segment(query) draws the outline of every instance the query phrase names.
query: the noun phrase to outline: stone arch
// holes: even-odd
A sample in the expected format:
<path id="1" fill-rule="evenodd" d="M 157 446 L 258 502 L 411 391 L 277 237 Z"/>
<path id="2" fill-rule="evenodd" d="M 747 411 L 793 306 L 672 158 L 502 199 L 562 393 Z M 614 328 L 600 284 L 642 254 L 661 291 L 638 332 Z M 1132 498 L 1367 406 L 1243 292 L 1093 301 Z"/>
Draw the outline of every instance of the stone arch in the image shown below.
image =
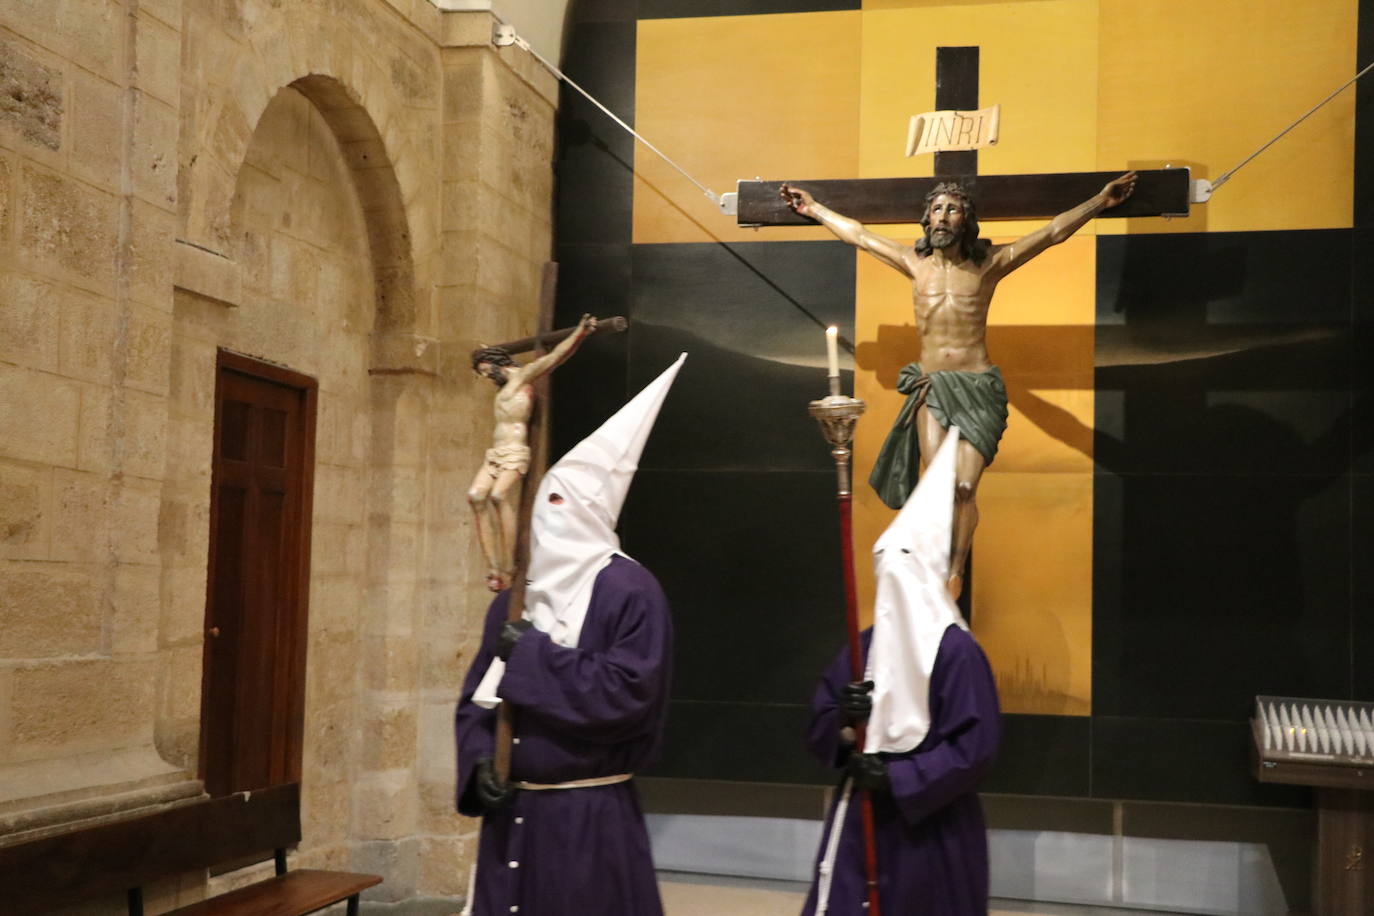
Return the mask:
<path id="1" fill-rule="evenodd" d="M 413 328 L 416 322 L 415 271 L 412 253 L 412 240 L 397 174 L 376 125 L 363 106 L 339 80 L 317 74 L 296 79 L 290 85 L 313 103 L 333 132 L 349 164 L 355 190 L 362 205 L 376 283 L 376 304 L 375 331 L 386 332 Z"/>
<path id="2" fill-rule="evenodd" d="M 189 116 L 182 130 L 182 160 L 178 178 L 179 238 L 226 255 L 232 246 L 231 208 L 239 173 L 263 115 L 281 90 L 288 87 L 306 96 L 324 116 L 348 160 L 366 218 L 377 275 L 377 329 L 385 333 L 407 333 L 423 318 L 416 301 L 438 239 L 438 208 L 419 205 L 423 180 L 438 171 L 437 146 L 429 141 L 441 81 L 437 47 L 421 31 L 365 4 L 319 6 L 313 3 L 283 4 L 274 0 L 235 0 L 189 30 L 184 57 L 198 73 L 185 74 L 191 85 L 203 86 L 198 97 L 182 99 Z M 417 272 L 416 251 L 423 262 Z"/>

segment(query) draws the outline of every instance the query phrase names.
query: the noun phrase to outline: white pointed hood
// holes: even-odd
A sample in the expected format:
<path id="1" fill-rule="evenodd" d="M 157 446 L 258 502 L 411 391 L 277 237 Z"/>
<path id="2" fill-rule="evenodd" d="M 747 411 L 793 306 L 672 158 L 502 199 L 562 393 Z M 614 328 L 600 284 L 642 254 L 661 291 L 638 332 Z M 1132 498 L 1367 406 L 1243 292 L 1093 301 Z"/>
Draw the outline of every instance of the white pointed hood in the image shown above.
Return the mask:
<path id="1" fill-rule="evenodd" d="M 686 357 L 685 353 L 592 434 L 579 443 L 545 473 L 535 498 L 531 522 L 531 545 L 525 615 L 561 645 L 576 646 L 596 576 L 621 549 L 615 529 L 642 452 L 664 400 Z"/>
<path id="2" fill-rule="evenodd" d="M 877 583 L 874 624 L 866 677 L 874 681 L 873 704 L 866 735 L 865 752 L 904 752 L 914 749 L 925 737 L 930 727 L 929 684 L 941 640 L 950 623 L 967 629 L 967 625 L 947 589 L 950 566 L 958 428 L 952 426 L 901 511 L 873 547 Z"/>
<path id="3" fill-rule="evenodd" d="M 549 468 L 540 483 L 532 508 L 525 616 L 561 646 L 576 647 L 596 579 L 615 554 L 623 555 L 615 528 L 645 444 L 668 391 L 688 354 L 684 354 L 600 427 Z M 475 703 L 490 708 L 500 703 L 496 691 L 506 666 L 495 658 L 472 698 Z"/>

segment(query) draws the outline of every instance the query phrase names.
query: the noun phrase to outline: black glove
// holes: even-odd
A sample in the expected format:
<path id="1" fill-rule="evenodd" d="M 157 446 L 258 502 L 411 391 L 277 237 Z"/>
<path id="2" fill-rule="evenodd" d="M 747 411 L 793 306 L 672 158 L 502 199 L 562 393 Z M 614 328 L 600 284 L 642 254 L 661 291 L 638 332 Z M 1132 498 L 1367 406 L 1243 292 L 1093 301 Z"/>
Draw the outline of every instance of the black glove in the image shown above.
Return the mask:
<path id="1" fill-rule="evenodd" d="M 518 620 L 505 623 L 499 635 L 495 654 L 503 661 L 507 660 L 519 639 L 534 626 L 532 622 L 523 618 Z"/>
<path id="2" fill-rule="evenodd" d="M 871 713 L 872 707 L 871 693 L 875 683 L 871 680 L 848 683 L 841 689 L 837 704 L 839 708 L 844 725 L 851 726 L 865 722 Z"/>
<path id="3" fill-rule="evenodd" d="M 890 793 L 891 787 L 887 766 L 878 754 L 866 754 L 854 752 L 848 757 L 847 771 L 857 787 L 875 793 Z"/>
<path id="4" fill-rule="evenodd" d="M 512 803 L 519 790 L 511 783 L 501 781 L 497 776 L 492 758 L 483 758 L 478 761 L 475 773 L 474 780 L 477 799 L 484 809 L 491 811 L 506 807 Z"/>

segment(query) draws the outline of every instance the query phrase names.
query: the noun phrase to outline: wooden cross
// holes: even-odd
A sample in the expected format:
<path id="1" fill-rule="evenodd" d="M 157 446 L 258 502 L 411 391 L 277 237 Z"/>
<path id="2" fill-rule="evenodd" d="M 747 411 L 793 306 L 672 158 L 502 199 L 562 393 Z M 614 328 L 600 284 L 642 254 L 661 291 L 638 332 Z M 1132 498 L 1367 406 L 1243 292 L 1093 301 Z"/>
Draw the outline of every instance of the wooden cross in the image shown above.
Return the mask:
<path id="1" fill-rule="evenodd" d="M 537 350 L 541 352 L 565 339 L 577 330 L 576 326 L 542 333 L 494 345 L 512 355 Z M 589 336 L 594 336 L 625 331 L 629 325 L 628 319 L 621 316 L 615 316 L 598 320 L 598 325 Z M 548 262 L 547 267 L 556 267 L 556 262 Z"/>
<path id="2" fill-rule="evenodd" d="M 935 153 L 934 177 L 785 181 L 789 185 L 809 191 L 828 207 L 862 223 L 916 223 L 924 216 L 924 196 L 941 180 L 958 179 L 974 196 L 979 221 L 1051 218 L 1093 196 L 1123 171 L 980 176 L 977 172 L 977 150 Z M 1123 204 L 1099 214 L 1097 218 L 1189 215 L 1190 172 L 1187 168 L 1140 170 L 1134 193 Z M 935 109 L 973 110 L 978 107 L 978 47 L 937 47 Z M 737 224 L 743 227 L 814 225 L 811 219 L 794 213 L 777 192 L 782 180 L 738 182 Z"/>
<path id="3" fill-rule="evenodd" d="M 1119 176 L 1121 171 L 1024 175 L 979 176 L 976 150 L 935 153 L 934 177 L 787 181 L 787 185 L 808 191 L 827 207 L 865 224 L 916 223 L 924 216 L 926 195 L 941 181 L 956 180 L 974 196 L 979 221 L 1051 218 L 1095 196 L 1105 184 Z M 1132 197 L 1097 217 L 1132 217 L 1188 214 L 1191 184 L 1188 168 L 1140 170 Z M 976 110 L 979 106 L 979 47 L 937 47 L 935 110 Z M 743 181 L 738 184 L 737 221 L 740 226 L 812 225 L 812 219 L 795 213 L 779 192 L 781 181 Z M 973 560 L 971 551 L 959 604 L 966 618 L 971 620 Z"/>
<path id="4" fill-rule="evenodd" d="M 547 448 L 550 412 L 548 408 L 549 382 L 546 374 L 534 382 L 535 399 L 528 428 L 532 460 L 523 482 L 518 512 L 517 538 L 514 548 L 515 569 L 508 597 L 507 622 L 518 621 L 523 616 L 529 556 L 529 530 L 535 491 L 547 465 Z M 531 349 L 541 356 L 545 347 L 545 337 L 552 329 L 557 273 L 557 262 L 546 262 L 542 276 L 539 315 L 536 333 L 521 350 Z M 494 767 L 498 780 L 503 783 L 509 780 L 514 732 L 514 710 L 508 701 L 499 705 L 494 740 Z M 512 346 L 527 342 L 519 341 L 503 346 L 510 353 Z"/>

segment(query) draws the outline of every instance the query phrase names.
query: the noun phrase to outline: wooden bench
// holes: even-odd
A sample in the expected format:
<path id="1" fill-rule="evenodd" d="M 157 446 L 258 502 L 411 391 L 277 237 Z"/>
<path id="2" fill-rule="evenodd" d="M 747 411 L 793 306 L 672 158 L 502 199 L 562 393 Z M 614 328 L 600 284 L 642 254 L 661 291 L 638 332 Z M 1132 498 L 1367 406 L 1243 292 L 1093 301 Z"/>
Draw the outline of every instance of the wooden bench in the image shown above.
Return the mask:
<path id="1" fill-rule="evenodd" d="M 7 916 L 36 916 L 64 906 L 121 893 L 126 895 L 129 916 L 143 915 L 143 886 L 159 879 L 226 864 L 239 867 L 275 858 L 276 876 L 174 911 L 177 916 L 302 916 L 346 900 L 349 916 L 356 916 L 360 892 L 383 881 L 375 875 L 304 869 L 286 871 L 286 849 L 300 841 L 299 786 L 292 784 L 169 807 L 157 812 L 0 847 L 0 908 Z"/>

